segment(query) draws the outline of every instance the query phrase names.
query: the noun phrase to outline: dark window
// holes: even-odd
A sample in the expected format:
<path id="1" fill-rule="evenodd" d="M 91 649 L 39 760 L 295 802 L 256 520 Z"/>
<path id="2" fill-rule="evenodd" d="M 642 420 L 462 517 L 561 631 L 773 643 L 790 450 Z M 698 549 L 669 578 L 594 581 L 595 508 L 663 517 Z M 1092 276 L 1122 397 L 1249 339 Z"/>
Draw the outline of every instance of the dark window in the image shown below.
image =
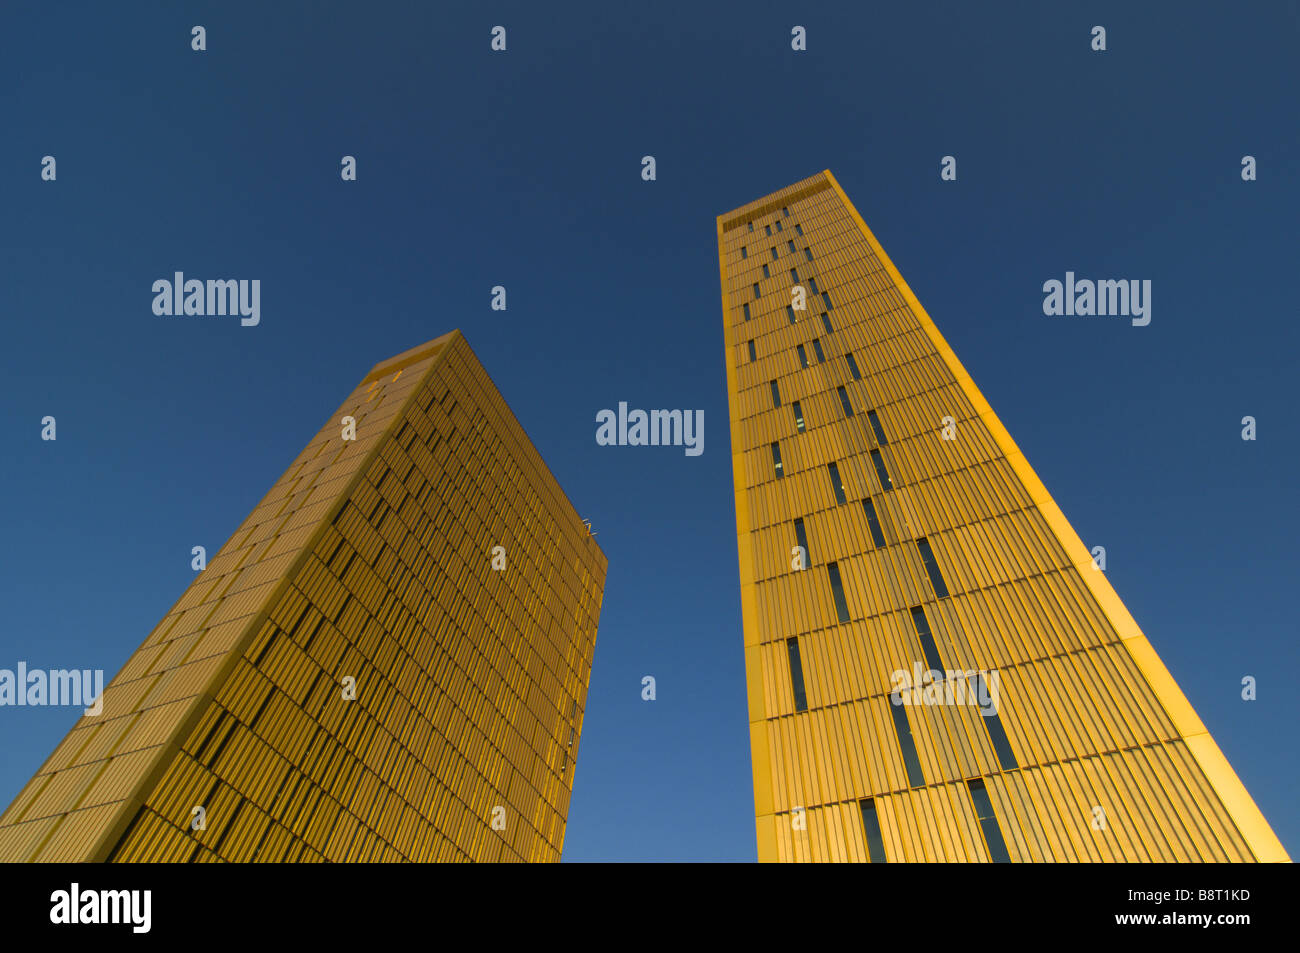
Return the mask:
<path id="1" fill-rule="evenodd" d="M 797 353 L 801 367 L 806 369 L 809 365 L 807 360 L 806 351 L 803 345 L 797 345 Z"/>
<path id="2" fill-rule="evenodd" d="M 846 418 L 851 418 L 854 414 L 852 407 L 845 388 L 841 386 L 837 388 L 844 413 Z"/>
<path id="3" fill-rule="evenodd" d="M 805 558 L 803 564 L 805 568 L 810 564 L 810 552 L 807 539 L 804 522 L 802 518 L 796 518 L 794 522 L 797 540 L 798 545 L 801 549 Z"/>
<path id="4" fill-rule="evenodd" d="M 839 504 L 844 504 L 846 500 L 844 485 L 841 480 L 837 464 L 838 463 L 832 462 L 828 464 L 828 471 L 835 495 Z"/>
<path id="5" fill-rule="evenodd" d="M 787 241 L 789 252 L 793 255 L 796 251 L 795 243 L 791 240 Z"/>
<path id="6" fill-rule="evenodd" d="M 851 353 L 847 353 L 845 356 L 854 380 L 860 380 L 861 376 L 854 357 Z"/>
<path id="7" fill-rule="evenodd" d="M 762 266 L 763 272 L 763 278 L 770 278 L 770 272 L 769 267 L 766 263 Z"/>
<path id="8" fill-rule="evenodd" d="M 813 345 L 814 351 L 819 363 L 824 363 L 825 359 L 823 351 L 821 346 L 820 339 L 813 339 L 812 343 Z"/>
<path id="9" fill-rule="evenodd" d="M 748 303 L 743 304 L 744 320 L 749 321 L 751 316 L 750 315 L 750 307 Z"/>
<path id="10" fill-rule="evenodd" d="M 827 313 L 823 312 L 821 315 L 824 327 L 827 333 L 833 333 L 834 330 Z"/>
<path id="11" fill-rule="evenodd" d="M 862 817 L 869 861 L 873 863 L 887 863 L 885 854 L 882 834 L 873 799 L 868 798 L 860 801 L 860 811 Z"/>
<path id="12" fill-rule="evenodd" d="M 846 602 L 837 562 L 830 562 L 828 566 L 828 575 L 839 622 L 846 623 L 850 621 L 849 611 Z"/>
<path id="13" fill-rule="evenodd" d="M 905 707 L 896 693 L 890 695 L 890 708 L 904 761 L 910 788 L 925 785 L 924 775 L 921 768 Z"/>
<path id="14" fill-rule="evenodd" d="M 784 217 L 789 217 L 788 207 L 784 207 L 783 206 L 782 211 Z"/>
<path id="15" fill-rule="evenodd" d="M 777 260 L 778 256 L 777 250 L 774 246 L 770 248 L 771 257 L 773 261 Z"/>
<path id="16" fill-rule="evenodd" d="M 916 540 L 919 554 L 928 574 L 937 598 L 946 598 L 949 594 L 930 544 L 925 537 Z"/>
<path id="17" fill-rule="evenodd" d="M 975 811 L 986 840 L 991 860 L 998 863 L 1009 863 L 1010 859 L 988 794 L 982 779 L 974 779 L 967 782 Z"/>
<path id="18" fill-rule="evenodd" d="M 794 310 L 792 305 L 787 305 L 787 312 L 789 320 L 789 323 L 793 324 L 797 323 L 797 318 Z"/>
<path id="19" fill-rule="evenodd" d="M 802 228 L 800 224 L 796 223 L 796 231 L 799 236 L 801 236 L 804 234 Z"/>
<path id="20" fill-rule="evenodd" d="M 807 261 L 813 261 L 813 256 L 810 247 L 805 247 L 804 250 Z"/>
<path id="21" fill-rule="evenodd" d="M 779 442 L 772 442 L 771 446 L 774 468 L 776 478 L 783 478 L 783 468 L 779 446 Z"/>
<path id="22" fill-rule="evenodd" d="M 747 259 L 747 247 L 742 246 L 741 250 L 742 254 L 742 259 Z"/>
<path id="23" fill-rule="evenodd" d="M 751 221 L 749 222 L 748 223 L 748 229 L 749 233 L 754 231 L 753 222 Z"/>
<path id="24" fill-rule="evenodd" d="M 775 223 L 776 229 L 780 233 L 783 229 L 782 224 L 779 220 Z"/>
<path id="25" fill-rule="evenodd" d="M 873 501 L 869 498 L 865 498 L 862 502 L 864 511 L 872 538 L 873 542 L 876 547 L 883 547 L 885 542 L 879 521 L 878 520 Z"/>
<path id="26" fill-rule="evenodd" d="M 790 273 L 793 284 L 797 284 L 799 280 L 796 268 L 791 268 Z"/>
<path id="27" fill-rule="evenodd" d="M 833 305 L 830 298 L 828 292 L 821 292 L 822 297 L 824 303 L 828 310 L 833 310 Z"/>
<path id="28" fill-rule="evenodd" d="M 878 443 L 881 446 L 887 445 L 888 441 L 884 433 L 877 414 L 875 410 L 869 410 L 868 417 L 870 422 Z"/>
<path id="29" fill-rule="evenodd" d="M 755 299 L 761 298 L 761 294 L 760 287 L 758 283 L 754 283 L 752 287 L 753 289 L 753 294 Z"/>
<path id="30" fill-rule="evenodd" d="M 792 686 L 796 711 L 807 711 L 807 704 L 798 639 L 793 637 L 786 640 L 790 669 Z"/>
<path id="31" fill-rule="evenodd" d="M 928 667 L 931 671 L 944 672 L 942 662 L 925 613 L 922 606 L 911 607 L 912 620 L 923 650 Z"/>
<path id="32" fill-rule="evenodd" d="M 801 408 L 800 402 L 796 401 L 792 403 L 792 405 L 796 424 L 797 432 L 802 433 L 805 431 L 805 423 Z"/>
<path id="33" fill-rule="evenodd" d="M 749 360 L 752 362 L 756 360 L 756 351 L 754 342 L 752 339 L 748 341 L 748 346 Z"/>
<path id="34" fill-rule="evenodd" d="M 988 708 L 981 708 L 981 714 L 1002 769 L 1009 770 L 1019 767 L 995 706 L 995 701 L 991 695 L 986 695 L 985 681 L 980 673 L 975 673 L 972 687 L 977 704 L 983 704 L 982 700 L 988 697 L 990 704 Z"/>
<path id="35" fill-rule="evenodd" d="M 874 449 L 870 451 L 875 468 L 883 490 L 888 491 L 893 488 L 891 480 L 880 451 Z"/>
<path id="36" fill-rule="evenodd" d="M 775 380 L 770 381 L 771 393 L 774 407 L 781 407 L 781 402 L 778 381 L 774 379 Z"/>
<path id="37" fill-rule="evenodd" d="M 764 228 L 766 228 L 766 234 L 770 236 L 772 234 L 772 230 L 771 225 L 768 225 Z"/>
<path id="38" fill-rule="evenodd" d="M 810 281 L 809 281 L 811 289 L 814 294 L 818 294 L 819 290 L 816 283 L 815 277 L 810 277 Z"/>

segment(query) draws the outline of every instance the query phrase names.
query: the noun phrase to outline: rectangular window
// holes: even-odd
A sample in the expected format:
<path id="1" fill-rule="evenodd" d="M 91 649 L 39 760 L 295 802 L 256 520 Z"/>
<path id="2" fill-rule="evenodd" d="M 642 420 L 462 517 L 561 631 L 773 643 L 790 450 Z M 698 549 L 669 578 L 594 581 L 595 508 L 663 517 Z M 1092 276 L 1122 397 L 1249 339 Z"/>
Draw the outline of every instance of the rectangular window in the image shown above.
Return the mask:
<path id="1" fill-rule="evenodd" d="M 813 294 L 818 294 L 819 290 L 816 283 L 815 277 L 811 277 L 809 283 Z"/>
<path id="2" fill-rule="evenodd" d="M 794 324 L 798 322 L 793 308 L 791 305 L 786 305 L 789 322 L 790 324 Z"/>
<path id="3" fill-rule="evenodd" d="M 765 263 L 762 267 L 763 273 L 763 278 L 770 278 L 770 273 L 769 266 Z"/>
<path id="4" fill-rule="evenodd" d="M 938 566 L 933 552 L 927 538 L 922 537 L 916 540 L 918 551 L 929 577 L 937 598 L 946 598 L 949 594 L 944 580 Z"/>
<path id="5" fill-rule="evenodd" d="M 878 548 L 884 546 L 885 542 L 881 528 L 873 502 L 869 497 L 862 500 L 862 504 L 874 545 Z"/>
<path id="6" fill-rule="evenodd" d="M 778 255 L 777 251 L 775 247 L 771 247 L 770 250 L 771 257 L 773 261 L 777 260 Z"/>
<path id="7" fill-rule="evenodd" d="M 783 469 L 779 445 L 779 442 L 774 442 L 770 444 L 772 454 L 775 476 L 777 478 L 783 478 Z"/>
<path id="8" fill-rule="evenodd" d="M 889 704 L 907 773 L 909 787 L 923 786 L 925 782 L 906 712 L 906 708 L 896 693 L 889 696 Z"/>
<path id="9" fill-rule="evenodd" d="M 828 566 L 828 575 L 839 623 L 846 623 L 850 621 L 849 611 L 846 602 L 837 562 L 830 562 Z"/>
<path id="10" fill-rule="evenodd" d="M 854 380 L 860 380 L 861 376 L 854 357 L 851 353 L 846 353 L 845 357 Z"/>
<path id="11" fill-rule="evenodd" d="M 819 363 L 824 363 L 825 359 L 823 351 L 821 346 L 820 339 L 813 339 L 812 343 L 813 345 L 814 351 Z"/>
<path id="12" fill-rule="evenodd" d="M 756 361 L 756 351 L 754 342 L 752 339 L 748 341 L 748 350 L 750 363 Z"/>
<path id="13" fill-rule="evenodd" d="M 751 316 L 750 315 L 750 307 L 748 303 L 743 304 L 744 321 L 749 321 Z"/>
<path id="14" fill-rule="evenodd" d="M 748 229 L 749 233 L 754 231 L 753 222 L 751 221 L 749 222 L 748 223 Z"/>
<path id="15" fill-rule="evenodd" d="M 833 305 L 830 298 L 828 292 L 823 292 L 821 293 L 823 301 L 828 310 L 833 310 Z"/>
<path id="16" fill-rule="evenodd" d="M 774 379 L 770 383 L 771 393 L 774 407 L 779 408 L 781 405 L 780 395 L 778 381 Z"/>
<path id="17" fill-rule="evenodd" d="M 882 834 L 873 799 L 867 798 L 859 802 L 867 849 L 869 862 L 876 863 L 887 863 L 885 854 Z"/>
<path id="18" fill-rule="evenodd" d="M 796 231 L 799 236 L 801 236 L 804 234 L 802 228 L 800 224 L 796 223 Z"/>
<path id="19" fill-rule="evenodd" d="M 780 233 L 783 229 L 782 224 L 779 220 L 775 223 L 776 229 Z"/>
<path id="20" fill-rule="evenodd" d="M 747 247 L 743 245 L 741 249 L 742 255 L 742 259 L 747 259 Z"/>
<path id="21" fill-rule="evenodd" d="M 976 816 L 980 823 L 989 852 L 991 860 L 996 863 L 1009 863 L 1010 859 L 988 794 L 982 779 L 974 779 L 967 782 Z"/>
<path id="22" fill-rule="evenodd" d="M 981 705 L 981 713 L 1002 770 L 1016 769 L 1018 765 L 997 711 L 998 700 L 987 694 L 987 687 L 982 675 L 978 672 L 973 675 L 971 688 L 977 704 Z M 985 707 L 983 699 L 988 699 L 989 705 Z"/>
<path id="23" fill-rule="evenodd" d="M 789 217 L 788 207 L 784 207 L 783 206 L 782 211 L 784 217 Z"/>
<path id="24" fill-rule="evenodd" d="M 761 294 L 760 287 L 758 283 L 754 283 L 752 287 L 753 293 L 755 299 L 761 299 Z"/>
<path id="25" fill-rule="evenodd" d="M 846 501 L 845 491 L 836 462 L 832 462 L 828 464 L 828 471 L 834 492 L 838 503 L 843 505 Z"/>
<path id="26" fill-rule="evenodd" d="M 793 255 L 796 251 L 795 243 L 792 240 L 788 240 L 787 243 L 789 251 Z"/>
<path id="27" fill-rule="evenodd" d="M 804 522 L 802 518 L 796 518 L 794 522 L 797 540 L 797 544 L 801 549 L 805 558 L 803 564 L 805 568 L 810 564 L 810 552 L 807 539 Z"/>
<path id="28" fill-rule="evenodd" d="M 804 251 L 807 261 L 814 261 L 813 256 L 810 247 L 805 246 Z"/>
<path id="29" fill-rule="evenodd" d="M 920 641 L 927 665 L 931 671 L 944 672 L 939 652 L 928 623 L 923 607 L 915 606 L 910 610 L 914 627 Z"/>
<path id="30" fill-rule="evenodd" d="M 852 407 L 845 388 L 841 386 L 837 388 L 842 407 L 846 418 L 851 418 L 854 414 Z"/>
<path id="31" fill-rule="evenodd" d="M 805 369 L 809 366 L 807 359 L 806 351 L 803 345 L 797 345 L 797 354 L 801 368 Z"/>
<path id="32" fill-rule="evenodd" d="M 797 432 L 802 433 L 805 431 L 805 423 L 801 408 L 800 402 L 796 401 L 792 404 L 796 424 Z"/>
<path id="33" fill-rule="evenodd" d="M 821 317 L 826 333 L 833 333 L 833 327 L 826 312 L 822 312 Z"/>
<path id="34" fill-rule="evenodd" d="M 887 445 L 888 441 L 884 433 L 877 414 L 875 410 L 868 410 L 868 417 L 879 446 Z"/>
<path id="35" fill-rule="evenodd" d="M 772 233 L 772 229 L 771 225 L 767 225 L 766 227 L 765 225 L 766 231 L 766 233 L 769 237 Z"/>
<path id="36" fill-rule="evenodd" d="M 797 638 L 789 638 L 786 640 L 790 669 L 792 687 L 796 712 L 807 711 L 807 704 L 800 652 Z"/>
<path id="37" fill-rule="evenodd" d="M 791 268 L 790 273 L 792 281 L 792 284 L 798 284 L 799 280 L 796 268 Z"/>
<path id="38" fill-rule="evenodd" d="M 876 471 L 882 487 L 882 491 L 888 491 L 892 489 L 892 482 L 881 454 L 879 450 L 874 449 L 870 451 Z"/>

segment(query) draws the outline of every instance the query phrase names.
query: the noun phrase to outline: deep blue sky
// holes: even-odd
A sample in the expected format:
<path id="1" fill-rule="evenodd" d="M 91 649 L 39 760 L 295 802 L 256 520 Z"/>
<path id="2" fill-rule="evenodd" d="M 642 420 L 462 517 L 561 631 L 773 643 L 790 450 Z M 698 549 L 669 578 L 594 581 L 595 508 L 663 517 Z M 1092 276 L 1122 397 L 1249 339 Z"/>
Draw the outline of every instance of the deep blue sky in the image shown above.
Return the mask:
<path id="1" fill-rule="evenodd" d="M 8 424 L 0 466 L 0 666 L 118 668 L 191 581 L 190 547 L 218 548 L 373 362 L 459 326 L 581 514 L 593 521 L 610 564 L 566 843 L 565 859 L 748 860 L 755 856 L 715 229 L 715 215 L 829 166 L 1087 544 L 1107 546 L 1110 579 L 1292 854 L 1298 852 L 1296 640 L 1297 305 L 1297 5 L 1125 4 L 672 4 L 353 4 L 210 3 L 6 4 L 0 15 L 0 394 Z M 194 277 L 261 278 L 262 322 L 153 316 L 151 282 L 178 269 Z M 1043 316 L 1041 284 L 1065 274 L 1153 281 L 1153 322 Z M 703 408 L 706 451 L 596 446 L 594 414 L 623 400 L 632 407 Z M 76 719 L 73 709 L 0 709 L 0 801 L 7 804 Z M 488 50 L 492 25 L 508 27 L 508 53 Z M 341 155 L 358 157 L 358 182 L 339 180 Z M 789 50 L 793 24 L 808 27 L 809 52 Z M 489 310 L 489 288 L 507 286 L 509 311 Z M 1108 52 L 1088 49 L 1093 24 L 1108 27 Z M 939 181 L 942 155 L 957 156 L 958 182 Z M 1259 700 L 1240 701 L 1241 676 L 1259 678 Z M 207 27 L 208 52 L 190 51 L 191 25 Z M 45 414 L 58 417 L 57 443 L 38 439 Z M 640 180 L 642 155 L 657 156 L 658 182 Z M 1258 417 L 1258 442 L 1239 439 L 1244 414 Z M 1258 182 L 1240 180 L 1242 155 L 1258 158 Z M 657 677 L 658 701 L 640 700 L 642 675 Z M 39 179 L 44 154 L 58 159 L 56 183 Z"/>

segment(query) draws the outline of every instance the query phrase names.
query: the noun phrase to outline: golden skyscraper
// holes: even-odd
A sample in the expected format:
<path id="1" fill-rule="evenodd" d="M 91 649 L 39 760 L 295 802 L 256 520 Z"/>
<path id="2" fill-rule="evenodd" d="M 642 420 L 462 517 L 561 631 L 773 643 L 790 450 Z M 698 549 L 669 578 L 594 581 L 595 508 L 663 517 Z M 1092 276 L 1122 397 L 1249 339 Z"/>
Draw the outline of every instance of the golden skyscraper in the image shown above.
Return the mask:
<path id="1" fill-rule="evenodd" d="M 717 218 L 758 854 L 763 861 L 1284 861 L 1290 858 L 1106 578 L 829 170 Z"/>
<path id="2" fill-rule="evenodd" d="M 0 861 L 336 861 L 557 860 L 561 854 L 607 561 L 458 330 L 374 366 L 105 689 L 101 714 L 82 718 L 0 818 Z"/>

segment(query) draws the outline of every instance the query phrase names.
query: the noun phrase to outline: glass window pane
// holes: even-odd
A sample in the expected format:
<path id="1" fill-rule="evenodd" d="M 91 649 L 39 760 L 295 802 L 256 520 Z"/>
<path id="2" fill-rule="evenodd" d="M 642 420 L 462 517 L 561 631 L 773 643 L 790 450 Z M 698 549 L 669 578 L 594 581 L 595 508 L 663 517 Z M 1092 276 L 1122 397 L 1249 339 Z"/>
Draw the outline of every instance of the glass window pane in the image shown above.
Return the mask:
<path id="1" fill-rule="evenodd" d="M 850 621 L 850 616 L 845 597 L 837 562 L 828 563 L 828 574 L 839 623 L 846 623 Z"/>
<path id="2" fill-rule="evenodd" d="M 795 706 L 795 710 L 799 712 L 808 710 L 799 647 L 797 638 L 790 638 L 786 640 Z"/>
<path id="3" fill-rule="evenodd" d="M 837 463 L 831 462 L 828 466 L 828 470 L 835 495 L 839 504 L 844 504 L 846 500 L 844 487 L 841 481 Z"/>

